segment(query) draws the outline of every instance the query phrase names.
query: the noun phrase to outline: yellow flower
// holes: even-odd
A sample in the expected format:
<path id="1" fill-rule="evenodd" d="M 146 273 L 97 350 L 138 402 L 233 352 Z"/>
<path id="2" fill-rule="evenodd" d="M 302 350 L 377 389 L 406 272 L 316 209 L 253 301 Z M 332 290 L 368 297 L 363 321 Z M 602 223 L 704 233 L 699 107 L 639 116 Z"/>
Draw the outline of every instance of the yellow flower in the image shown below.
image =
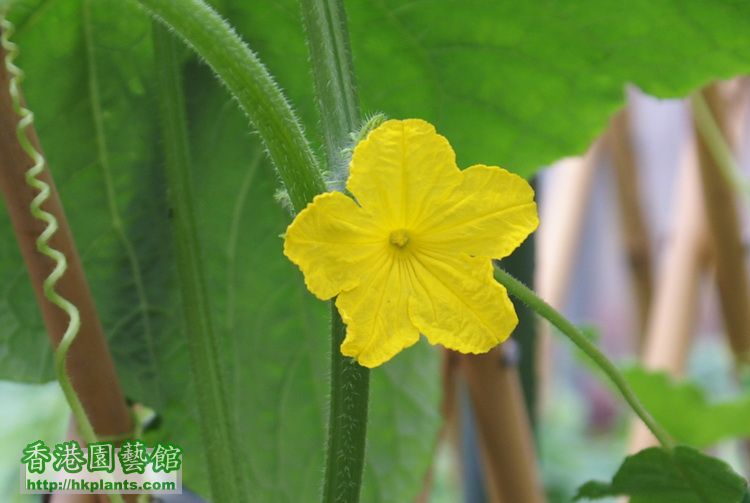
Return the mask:
<path id="1" fill-rule="evenodd" d="M 389 120 L 371 132 L 353 151 L 347 188 L 357 201 L 338 191 L 318 195 L 294 220 L 286 231 L 284 254 L 303 271 L 307 288 L 323 301 L 337 295 L 336 305 L 348 330 L 340 351 L 367 367 L 376 367 L 418 341 L 421 332 L 430 342 L 466 353 L 483 353 L 507 339 L 517 323 L 517 316 L 504 288 L 493 277 L 492 258 L 506 257 L 539 225 L 533 190 L 524 179 L 498 167 L 476 165 L 460 171 L 450 144 L 428 122 L 413 120 Z"/>

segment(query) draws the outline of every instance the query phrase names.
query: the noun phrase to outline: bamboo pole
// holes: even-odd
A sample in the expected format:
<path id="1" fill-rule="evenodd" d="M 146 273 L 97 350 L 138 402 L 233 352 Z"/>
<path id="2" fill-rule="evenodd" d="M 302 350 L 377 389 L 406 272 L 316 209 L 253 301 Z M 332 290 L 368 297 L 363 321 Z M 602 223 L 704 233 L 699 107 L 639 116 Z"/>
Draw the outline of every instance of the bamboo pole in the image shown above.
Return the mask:
<path id="1" fill-rule="evenodd" d="M 711 246 L 715 259 L 715 274 L 724 325 L 729 344 L 738 363 L 750 363 L 750 293 L 748 289 L 748 278 L 737 208 L 737 190 L 723 172 L 711 150 L 706 137 L 700 131 L 695 114 L 693 120 L 704 197 L 711 238 Z M 730 143 L 731 134 L 725 103 L 715 83 L 700 92 L 724 138 Z"/>
<path id="2" fill-rule="evenodd" d="M 486 354 L 476 355 L 460 355 L 460 368 L 466 380 L 473 406 L 488 493 L 493 503 L 540 503 L 545 502 L 537 469 L 533 438 L 517 370 L 513 358 L 507 355 L 507 345 L 502 345 Z"/>
<path id="3" fill-rule="evenodd" d="M 563 160 L 557 168 L 554 191 L 547 192 L 541 205 L 540 226 L 536 236 L 537 241 L 536 254 L 537 261 L 535 287 L 541 298 L 558 310 L 563 310 L 568 289 L 577 254 L 593 183 L 594 174 L 600 158 L 603 142 L 600 137 L 589 149 L 583 157 Z M 543 411 L 549 398 L 553 371 L 551 327 L 547 324 L 540 324 L 539 329 L 537 346 L 538 404 Z"/>
<path id="4" fill-rule="evenodd" d="M 693 151 L 689 150 L 683 160 L 679 174 L 678 191 L 673 211 L 671 235 L 663 256 L 663 265 L 654 294 L 653 305 L 647 325 L 642 358 L 643 364 L 646 368 L 665 371 L 672 375 L 679 375 L 683 373 L 694 330 L 694 323 L 698 305 L 699 283 L 701 273 L 705 268 L 708 258 L 705 214 L 697 164 Z M 630 451 L 635 452 L 657 443 L 641 422 L 636 421 L 631 432 Z"/>
<path id="5" fill-rule="evenodd" d="M 132 423 L 95 307 L 61 202 L 49 169 L 38 177 L 51 187 L 51 195 L 42 208 L 55 216 L 60 227 L 49 244 L 64 254 L 68 261 L 68 269 L 57 285 L 58 292 L 79 308 L 82 322 L 80 331 L 68 354 L 67 367 L 73 385 L 97 434 L 101 436 L 114 437 L 129 434 L 132 429 Z M 57 346 L 69 322 L 65 313 L 46 299 L 42 290 L 42 283 L 52 270 L 52 261 L 37 252 L 35 242 L 45 225 L 30 215 L 29 208 L 32 199 L 37 193 L 25 183 L 25 172 L 34 164 L 21 148 L 16 137 L 17 118 L 8 92 L 9 80 L 5 65 L 0 65 L 0 187 L 21 252 L 26 265 L 52 346 Z M 41 151 L 34 127 L 28 127 L 28 132 L 33 144 Z M 4 61 L 5 53 L 0 47 L 0 61 Z"/>
<path id="6" fill-rule="evenodd" d="M 639 351 L 643 344 L 646 323 L 652 299 L 653 281 L 651 244 L 646 222 L 643 215 L 639 191 L 637 164 L 629 130 L 630 122 L 628 111 L 626 107 L 612 119 L 609 130 L 606 136 L 609 149 L 612 154 L 618 201 L 628 267 L 633 287 L 639 315 L 639 331 L 637 340 Z"/>
<path id="7" fill-rule="evenodd" d="M 457 402 L 458 388 L 457 384 L 458 372 L 458 353 L 448 349 L 441 349 L 442 360 L 441 369 L 442 401 L 441 406 L 442 424 L 436 438 L 435 454 L 444 442 L 451 445 L 456 453 L 460 452 L 459 445 Z M 415 500 L 415 503 L 429 503 L 434 479 L 436 456 L 434 455 L 425 477 L 421 491 Z M 460 460 L 460 455 L 455 456 Z"/>

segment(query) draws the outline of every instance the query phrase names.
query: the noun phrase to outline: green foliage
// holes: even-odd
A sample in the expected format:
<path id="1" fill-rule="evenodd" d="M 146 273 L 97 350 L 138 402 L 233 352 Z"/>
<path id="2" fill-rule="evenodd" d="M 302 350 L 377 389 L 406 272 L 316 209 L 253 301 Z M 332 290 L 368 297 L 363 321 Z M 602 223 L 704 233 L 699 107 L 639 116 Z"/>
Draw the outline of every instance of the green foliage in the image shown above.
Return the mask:
<path id="1" fill-rule="evenodd" d="M 656 447 L 646 449 L 632 456 L 627 457 L 610 482 L 589 481 L 581 487 L 574 500 L 589 499 L 599 499 L 610 496 L 628 495 L 632 503 L 744 503 L 747 493 L 747 482 L 722 461 L 705 455 L 689 447 L 677 446 L 672 453 Z"/>
<path id="2" fill-rule="evenodd" d="M 664 372 L 651 372 L 634 365 L 624 370 L 625 377 L 640 399 L 656 420 L 660 422 L 677 442 L 693 445 L 697 447 L 707 447 L 725 438 L 746 436 L 750 434 L 750 393 L 734 400 L 710 404 L 701 388 L 690 382 L 675 382 Z"/>
<path id="3" fill-rule="evenodd" d="M 431 122 L 454 144 L 461 167 L 477 163 L 495 163 L 526 176 L 559 157 L 580 153 L 605 126 L 610 115 L 624 103 L 624 84 L 632 83 L 659 97 L 682 96 L 710 80 L 750 71 L 750 3 L 735 0 L 649 1 L 582 0 L 563 2 L 540 0 L 501 2 L 492 0 L 450 1 L 363 0 L 346 2 L 356 75 L 364 113 L 381 111 L 392 118 L 421 117 Z M 315 125 L 311 78 L 299 69 L 307 66 L 307 58 L 296 0 L 230 1 L 216 2 L 260 55 L 300 109 L 309 126 Z"/>

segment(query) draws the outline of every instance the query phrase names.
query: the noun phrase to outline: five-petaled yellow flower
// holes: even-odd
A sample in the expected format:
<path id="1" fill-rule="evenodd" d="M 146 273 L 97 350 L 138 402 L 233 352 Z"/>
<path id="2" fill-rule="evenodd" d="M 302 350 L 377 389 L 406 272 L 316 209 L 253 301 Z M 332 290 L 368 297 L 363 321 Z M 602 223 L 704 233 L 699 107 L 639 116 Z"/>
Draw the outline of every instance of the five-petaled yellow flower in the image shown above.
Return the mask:
<path id="1" fill-rule="evenodd" d="M 517 316 L 504 288 L 494 280 L 492 259 L 506 257 L 539 225 L 533 190 L 524 179 L 496 166 L 474 165 L 462 171 L 456 165 L 455 154 L 447 140 L 424 120 L 389 120 L 371 132 L 353 151 L 347 188 L 357 201 L 339 191 L 318 195 L 294 220 L 286 231 L 284 254 L 303 271 L 307 288 L 323 301 L 337 295 L 336 305 L 348 330 L 340 351 L 367 367 L 376 367 L 418 341 L 421 332 L 432 343 L 467 353 L 483 353 L 508 338 L 517 323 Z"/>

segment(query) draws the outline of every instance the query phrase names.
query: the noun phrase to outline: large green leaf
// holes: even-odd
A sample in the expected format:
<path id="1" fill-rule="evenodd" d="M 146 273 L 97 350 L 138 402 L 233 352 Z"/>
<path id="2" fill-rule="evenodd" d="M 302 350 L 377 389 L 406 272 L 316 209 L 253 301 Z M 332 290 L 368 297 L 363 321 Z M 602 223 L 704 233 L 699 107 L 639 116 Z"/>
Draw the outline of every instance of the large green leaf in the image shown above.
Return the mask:
<path id="1" fill-rule="evenodd" d="M 604 128 L 610 115 L 624 102 L 624 84 L 632 82 L 650 93 L 664 97 L 681 96 L 712 79 L 740 74 L 750 70 L 750 4 L 741 0 L 645 1 L 586 0 L 570 1 L 536 0 L 501 1 L 489 0 L 364 0 L 346 2 L 360 95 L 365 112 L 381 111 L 396 118 L 419 117 L 433 122 L 455 147 L 460 166 L 490 162 L 527 175 L 556 158 L 582 152 L 590 141 Z M 232 1 L 221 1 L 227 15 L 265 59 L 308 119 L 308 124 L 314 126 L 310 79 L 297 70 L 308 64 L 296 0 Z"/>
<path id="2" fill-rule="evenodd" d="M 611 496 L 628 495 L 632 503 L 745 503 L 747 496 L 747 482 L 734 472 L 731 467 L 722 461 L 703 454 L 689 447 L 677 446 L 671 454 L 660 447 L 649 448 L 627 458 L 614 476 L 611 482 L 589 481 L 580 488 L 575 500 L 588 499 L 599 499 Z"/>
<path id="3" fill-rule="evenodd" d="M 162 175 L 152 78 L 151 21 L 131 4 L 113 0 L 95 0 L 89 5 L 77 0 L 20 4 L 13 13 L 18 24 L 27 99 L 37 116 L 37 125 L 76 238 L 127 396 L 156 409 L 162 415 L 161 428 L 149 434 L 152 440 L 168 439 L 186 448 L 186 484 L 204 493 L 207 488 L 191 388 L 190 368 L 182 339 L 180 310 L 171 245 L 170 217 Z M 321 486 L 327 405 L 329 333 L 327 305 L 314 299 L 304 288 L 299 271 L 282 256 L 280 237 L 291 217 L 273 198 L 278 183 L 257 140 L 248 133 L 247 121 L 204 66 L 189 63 L 185 76 L 194 163 L 195 196 L 214 324 L 222 340 L 238 426 L 238 447 L 246 451 L 244 472 L 253 501 L 316 501 Z M 426 345 L 419 345 L 373 374 L 371 419 L 364 496 L 366 502 L 411 500 L 420 491 L 438 429 L 439 384 L 436 354 Z M 0 221 L 0 278 L 7 279 L 8 292 L 0 302 L 0 315 L 9 319 L 0 330 L 0 376 L 11 379 L 37 381 L 51 378 L 49 348 L 4 211 Z"/>
<path id="4" fill-rule="evenodd" d="M 701 447 L 707 447 L 725 438 L 746 436 L 750 434 L 750 395 L 745 395 L 736 399 L 715 403 L 709 402 L 701 388 L 690 382 L 674 382 L 665 372 L 649 372 L 638 366 L 626 368 L 624 374 L 629 383 L 641 401 L 657 421 L 661 423 L 678 442 Z"/>

